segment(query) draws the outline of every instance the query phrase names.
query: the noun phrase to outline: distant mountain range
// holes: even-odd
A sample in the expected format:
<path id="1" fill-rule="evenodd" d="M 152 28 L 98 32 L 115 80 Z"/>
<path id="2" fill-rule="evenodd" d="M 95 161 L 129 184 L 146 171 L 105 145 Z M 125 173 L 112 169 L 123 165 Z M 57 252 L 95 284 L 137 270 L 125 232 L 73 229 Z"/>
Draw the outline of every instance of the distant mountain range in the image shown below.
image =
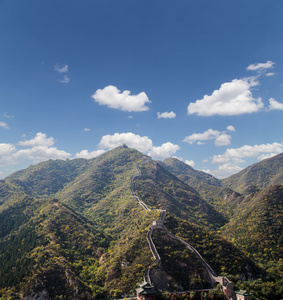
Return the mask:
<path id="1" fill-rule="evenodd" d="M 151 210 L 145 211 L 131 194 L 131 177 L 138 174 L 137 165 L 145 160 L 145 156 L 137 150 L 122 146 L 93 159 L 55 160 L 46 161 L 17 172 L 0 181 L 0 299 L 75 299 L 116 298 L 132 292 L 143 279 L 144 272 L 152 262 L 152 255 L 145 235 L 152 221 L 160 219 L 160 210 L 167 210 L 165 226 L 172 233 L 181 237 L 196 248 L 217 273 L 230 277 L 239 288 L 247 288 L 263 299 L 280 299 L 283 264 L 282 212 L 283 198 L 283 154 L 261 161 L 222 181 L 191 167 L 175 158 L 169 158 L 162 162 L 148 160 L 140 165 L 141 175 L 135 178 L 133 187 L 136 194 Z M 155 231 L 154 238 L 158 252 L 162 253 L 161 264 L 152 266 L 156 274 L 160 271 L 165 276 L 169 291 L 182 287 L 205 286 L 205 279 L 199 265 L 195 264 L 188 279 L 185 274 L 191 258 L 182 245 L 169 243 L 166 237 Z M 177 272 L 172 272 L 172 262 L 185 267 Z M 267 285 L 272 287 L 272 292 L 266 289 Z"/>

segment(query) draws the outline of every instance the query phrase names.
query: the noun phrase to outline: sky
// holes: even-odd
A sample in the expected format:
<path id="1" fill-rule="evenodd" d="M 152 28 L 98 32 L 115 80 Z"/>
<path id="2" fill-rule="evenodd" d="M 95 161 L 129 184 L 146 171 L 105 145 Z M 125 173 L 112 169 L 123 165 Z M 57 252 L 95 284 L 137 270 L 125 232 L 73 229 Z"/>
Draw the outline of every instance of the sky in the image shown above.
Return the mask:
<path id="1" fill-rule="evenodd" d="M 44 160 L 57 159 L 93 158 L 124 143 L 159 161 L 171 156 L 176 157 L 196 169 L 209 173 L 218 178 L 225 178 L 256 162 L 283 152 L 283 20 L 282 16 L 283 4 L 282 0 L 176 0 L 50 0 L 46 1 L 30 0 L 0 0 L 0 178 Z"/>

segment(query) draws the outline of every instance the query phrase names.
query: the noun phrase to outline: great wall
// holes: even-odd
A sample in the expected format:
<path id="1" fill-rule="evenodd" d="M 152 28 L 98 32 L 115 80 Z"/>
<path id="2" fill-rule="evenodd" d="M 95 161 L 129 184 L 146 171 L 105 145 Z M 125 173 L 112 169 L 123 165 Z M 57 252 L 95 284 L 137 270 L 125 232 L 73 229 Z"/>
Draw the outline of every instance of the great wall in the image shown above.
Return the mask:
<path id="1" fill-rule="evenodd" d="M 183 244 L 191 251 L 195 253 L 201 262 L 205 269 L 209 275 L 212 286 L 214 287 L 219 283 L 223 292 L 227 299 L 232 300 L 237 300 L 236 295 L 234 289 L 233 283 L 227 278 L 222 276 L 218 276 L 195 248 L 180 238 L 172 234 L 166 229 L 164 225 L 164 221 L 166 216 L 166 210 L 161 210 L 155 209 L 161 212 L 160 220 L 154 220 L 152 224 L 147 233 L 147 238 L 149 245 L 151 251 L 154 258 L 154 260 L 147 268 L 144 274 L 144 282 L 150 285 L 154 284 L 151 273 L 152 273 L 152 265 L 161 265 L 161 259 L 156 248 L 154 243 L 152 239 L 152 234 L 155 229 L 159 229 L 163 230 L 166 235 L 171 239 L 176 240 Z M 131 193 L 134 198 L 145 210 L 150 211 L 151 209 L 135 194 L 134 189 L 134 179 L 141 175 L 140 165 L 147 163 L 152 161 L 150 157 L 146 157 L 142 162 L 138 163 L 137 168 L 138 174 L 133 175 L 131 179 Z M 180 293 L 191 292 L 189 291 L 178 292 Z"/>

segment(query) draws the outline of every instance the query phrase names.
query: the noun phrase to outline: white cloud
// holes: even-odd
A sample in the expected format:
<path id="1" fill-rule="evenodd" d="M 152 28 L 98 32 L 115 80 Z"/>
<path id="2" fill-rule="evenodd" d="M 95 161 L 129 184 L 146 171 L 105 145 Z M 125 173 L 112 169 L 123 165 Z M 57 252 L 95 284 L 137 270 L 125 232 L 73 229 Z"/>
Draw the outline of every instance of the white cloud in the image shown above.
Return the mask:
<path id="1" fill-rule="evenodd" d="M 20 150 L 15 153 L 14 156 L 17 159 L 29 159 L 33 161 L 34 162 L 38 162 L 50 159 L 63 159 L 63 160 L 68 158 L 72 155 L 62 150 L 58 150 L 56 147 L 52 147 L 36 145 L 29 149 Z"/>
<path id="2" fill-rule="evenodd" d="M 105 105 L 111 108 L 118 109 L 123 111 L 127 111 L 131 112 L 136 111 L 136 112 L 141 111 L 147 111 L 149 108 L 145 104 L 150 102 L 145 92 L 142 92 L 137 95 L 130 95 L 130 91 L 126 90 L 121 93 L 115 86 L 110 85 L 102 89 L 98 89 L 92 96 L 95 102 L 96 102 L 100 105 Z"/>
<path id="3" fill-rule="evenodd" d="M 157 117 L 158 119 L 163 118 L 167 118 L 171 119 L 176 117 L 176 114 L 172 111 L 170 112 L 162 112 L 164 113 L 157 112 Z"/>
<path id="4" fill-rule="evenodd" d="M 227 130 L 233 132 L 237 131 L 236 130 L 234 126 L 230 125 L 228 127 L 227 125 Z"/>
<path id="5" fill-rule="evenodd" d="M 268 154 L 263 154 L 258 157 L 258 158 L 260 161 L 265 159 L 270 158 L 276 155 L 277 154 L 279 153 L 266 153 Z"/>
<path id="6" fill-rule="evenodd" d="M 268 144 L 264 144 L 251 146 L 249 145 L 245 145 L 239 148 L 232 148 L 228 149 L 221 155 L 217 155 L 213 156 L 213 158 L 212 162 L 216 164 L 221 164 L 231 162 L 235 163 L 244 162 L 243 158 L 250 157 L 256 157 L 261 158 L 263 154 L 265 155 L 278 154 L 282 152 L 283 152 L 283 142 L 279 143 L 275 142 L 276 143 Z"/>
<path id="7" fill-rule="evenodd" d="M 9 128 L 7 124 L 8 123 L 2 122 L 0 122 L 0 127 L 7 129 Z"/>
<path id="8" fill-rule="evenodd" d="M 215 139 L 215 145 L 218 146 L 225 146 L 230 145 L 231 141 L 231 136 L 227 134 L 224 133 L 220 135 Z"/>
<path id="9" fill-rule="evenodd" d="M 273 98 L 270 98 L 269 101 L 269 109 L 272 110 L 283 110 L 283 103 L 281 103 L 277 101 Z"/>
<path id="10" fill-rule="evenodd" d="M 268 72 L 270 73 L 266 73 L 265 76 L 269 76 L 267 77 L 273 76 L 276 74 L 272 72 Z"/>
<path id="11" fill-rule="evenodd" d="M 229 158 L 224 156 L 225 155 L 214 155 L 212 161 L 213 164 L 221 164 L 228 163 L 230 159 Z"/>
<path id="12" fill-rule="evenodd" d="M 193 160 L 185 160 L 185 163 L 192 167 L 196 166 L 195 165 L 195 164 Z"/>
<path id="13" fill-rule="evenodd" d="M 70 80 L 69 77 L 65 75 L 63 79 L 59 80 L 60 83 L 69 83 Z"/>
<path id="14" fill-rule="evenodd" d="M 87 132 L 91 130 L 89 128 L 85 128 L 84 127 L 83 131 Z"/>
<path id="15" fill-rule="evenodd" d="M 188 114 L 196 114 L 200 116 L 210 116 L 217 115 L 228 116 L 237 115 L 256 112 L 263 108 L 263 104 L 261 98 L 255 99 L 252 95 L 250 88 L 259 84 L 253 77 L 249 78 L 239 79 L 235 79 L 230 82 L 223 83 L 219 90 L 215 90 L 211 95 L 206 95 L 201 99 L 195 102 L 188 105 L 187 110 Z"/>
<path id="16" fill-rule="evenodd" d="M 52 146 L 55 142 L 55 141 L 53 137 L 47 138 L 46 134 L 42 133 L 43 132 L 38 132 L 33 139 L 29 140 L 21 141 L 20 140 L 19 145 L 24 146 Z"/>
<path id="17" fill-rule="evenodd" d="M 90 159 L 98 156 L 106 152 L 104 151 L 106 150 L 98 150 L 96 151 L 88 152 L 88 150 L 83 150 L 75 154 L 75 158 L 81 158 Z"/>
<path id="18" fill-rule="evenodd" d="M 98 147 L 103 148 L 112 149 L 119 146 L 125 144 L 130 148 L 134 148 L 144 153 L 152 149 L 152 140 L 150 139 L 146 136 L 141 137 L 141 136 L 129 132 L 127 133 L 116 133 L 113 135 L 106 135 L 102 137 Z"/>
<path id="19" fill-rule="evenodd" d="M 224 164 L 220 166 L 219 166 L 217 170 L 205 172 L 214 176 L 215 177 L 220 179 L 228 177 L 233 174 L 240 172 L 243 168 L 235 164 L 231 163 L 226 163 L 228 164 Z"/>
<path id="20" fill-rule="evenodd" d="M 265 70 L 271 68 L 272 68 L 275 63 L 271 61 L 267 61 L 266 63 L 260 63 L 252 64 L 247 67 L 247 70 L 254 71 L 260 71 Z"/>
<path id="21" fill-rule="evenodd" d="M 69 66 L 65 64 L 66 65 L 61 65 L 57 64 L 53 67 L 55 68 L 53 69 L 59 73 L 67 73 L 68 71 Z"/>
<path id="22" fill-rule="evenodd" d="M 190 144 L 192 144 L 199 141 L 204 141 L 214 139 L 216 139 L 221 133 L 220 131 L 211 129 L 208 129 L 208 130 L 202 133 L 193 133 L 192 135 L 186 136 L 183 141 L 183 142 L 187 142 Z M 204 143 L 199 143 L 202 144 Z"/>
<path id="23" fill-rule="evenodd" d="M 170 157 L 172 154 L 177 153 L 175 152 L 181 148 L 177 145 L 170 142 L 167 142 L 158 147 L 151 147 L 153 148 L 149 151 L 148 155 L 155 159 L 164 159 Z"/>
<path id="24" fill-rule="evenodd" d="M 251 146 L 249 145 L 245 145 L 239 148 L 234 148 L 228 149 L 221 155 L 213 155 L 212 163 L 220 165 L 216 170 L 209 172 L 214 176 L 218 178 L 224 178 L 236 173 L 244 169 L 238 164 L 245 163 L 244 158 L 256 157 L 260 161 L 267 158 L 271 157 L 282 152 L 283 152 L 283 143 L 275 143 L 269 144 L 264 144 Z"/>
<path id="25" fill-rule="evenodd" d="M 164 159 L 170 156 L 181 148 L 177 145 L 173 144 L 169 142 L 165 143 L 158 147 L 153 146 L 152 142 L 153 141 L 146 136 L 142 136 L 130 132 L 126 133 L 116 133 L 113 135 L 106 135 L 102 137 L 99 146 L 100 148 L 111 149 L 126 144 L 128 147 L 133 148 L 143 153 L 146 153 L 156 159 Z"/>
<path id="26" fill-rule="evenodd" d="M 15 146 L 11 144 L 4 143 L 0 143 L 0 157 L 2 157 L 10 154 L 15 150 Z"/>

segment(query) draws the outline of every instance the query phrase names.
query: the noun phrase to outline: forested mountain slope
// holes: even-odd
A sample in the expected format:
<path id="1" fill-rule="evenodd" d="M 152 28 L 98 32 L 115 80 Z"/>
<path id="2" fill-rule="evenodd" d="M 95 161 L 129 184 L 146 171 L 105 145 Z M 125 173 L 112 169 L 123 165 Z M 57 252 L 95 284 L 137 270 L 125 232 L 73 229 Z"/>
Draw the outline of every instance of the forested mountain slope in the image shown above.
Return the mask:
<path id="1" fill-rule="evenodd" d="M 238 173 L 227 178 L 222 180 L 222 185 L 232 189 L 238 192 L 247 194 L 256 190 L 265 188 L 270 185 L 277 185 L 283 184 L 283 152 L 273 157 L 263 160 L 246 168 Z"/>
<path id="2" fill-rule="evenodd" d="M 206 184 L 216 186 L 221 186 L 221 180 L 220 180 L 216 178 L 211 175 L 201 171 L 193 169 L 192 167 L 176 158 L 171 157 L 164 160 L 163 163 L 168 170 L 177 176 L 180 176 L 180 179 L 185 182 L 189 185 L 193 186 L 197 186 L 199 184 Z"/>
<path id="3" fill-rule="evenodd" d="M 165 168 L 171 172 L 181 180 L 187 184 L 195 189 L 201 196 L 204 199 L 214 207 L 218 211 L 228 220 L 231 216 L 234 210 L 237 206 L 243 199 L 242 195 L 227 187 L 223 186 L 221 180 L 218 179 L 209 174 L 194 169 L 185 163 L 181 161 L 176 158 L 167 158 L 162 164 Z"/>
<path id="4" fill-rule="evenodd" d="M 73 160 L 50 160 L 34 165 L 33 165 L 26 169 L 18 171 L 9 176 L 5 178 L 5 181 L 13 184 L 17 186 L 21 187 L 24 192 L 29 195 L 33 195 L 39 197 L 48 197 L 56 194 L 60 190 L 69 182 L 75 179 L 79 175 L 84 172 L 87 168 L 91 166 L 93 160 L 79 159 L 75 159 Z"/>
<path id="5" fill-rule="evenodd" d="M 245 199 L 240 205 L 230 222 L 224 226 L 223 231 L 224 235 L 230 238 L 234 243 L 238 245 L 248 253 L 252 257 L 260 261 L 263 260 L 274 260 L 283 259 L 283 226 L 282 222 L 283 210 L 283 185 L 278 185 L 276 186 L 271 186 L 261 191 L 247 197 Z"/>
<path id="6" fill-rule="evenodd" d="M 124 294 L 132 292 L 143 279 L 144 272 L 153 259 L 145 236 L 152 221 L 160 219 L 159 209 L 167 209 L 165 225 L 171 232 L 181 237 L 196 248 L 219 275 L 227 275 L 236 280 L 237 284 L 243 280 L 249 279 L 272 280 L 278 283 L 281 275 L 271 276 L 255 264 L 254 259 L 264 265 L 278 261 L 282 238 L 282 186 L 273 186 L 263 191 L 258 191 L 245 197 L 221 185 L 220 181 L 202 172 L 196 171 L 174 159 L 163 163 L 148 160 L 140 165 L 141 175 L 134 179 L 134 193 L 152 209 L 146 212 L 131 194 L 131 177 L 137 173 L 137 165 L 145 160 L 145 156 L 136 150 L 125 147 L 119 147 L 91 160 L 82 159 L 62 161 L 58 160 L 44 162 L 15 173 L 0 181 L 0 299 L 68 299 L 87 299 L 111 297 L 120 297 Z M 168 241 L 166 237 L 156 231 L 154 237 L 157 246 L 163 257 L 163 267 L 172 285 L 189 287 L 201 285 L 202 281 L 199 265 L 195 263 L 195 269 L 190 269 L 191 278 L 188 283 L 183 275 L 189 264 L 190 257 L 182 245 Z M 171 274 L 169 269 L 172 262 L 185 267 Z M 281 169 L 274 166 L 277 171 L 272 178 L 280 178 Z M 259 283 L 256 288 L 264 295 L 263 287 Z M 153 265 L 154 270 L 159 273 L 159 265 Z M 221 233 L 228 238 L 230 242 L 221 237 Z M 165 166 L 172 163 L 171 171 Z M 184 257 L 183 263 L 179 260 Z"/>
<path id="7" fill-rule="evenodd" d="M 197 224 L 213 228 L 217 228 L 225 224 L 225 218 L 203 199 L 196 190 L 179 179 L 166 169 L 160 164 L 154 161 L 151 161 L 142 165 L 141 168 L 142 176 L 138 177 L 135 183 L 135 189 L 138 196 L 147 204 L 159 209 L 164 209 L 168 210 L 176 215 L 196 224 Z"/>

